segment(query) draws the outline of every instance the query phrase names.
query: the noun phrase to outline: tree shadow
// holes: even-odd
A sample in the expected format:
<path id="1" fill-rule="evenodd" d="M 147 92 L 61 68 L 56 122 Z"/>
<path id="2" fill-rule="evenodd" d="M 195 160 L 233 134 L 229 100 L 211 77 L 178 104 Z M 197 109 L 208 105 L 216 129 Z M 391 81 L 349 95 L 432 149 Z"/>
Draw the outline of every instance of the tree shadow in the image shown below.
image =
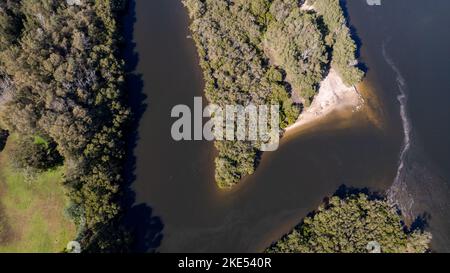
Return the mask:
<path id="1" fill-rule="evenodd" d="M 152 216 L 152 208 L 145 204 L 134 205 L 131 209 L 129 209 L 124 219 L 124 223 L 127 230 L 131 232 L 133 237 L 133 241 L 131 247 L 130 247 L 133 252 L 143 253 L 146 252 L 156 252 L 161 244 L 163 237 L 162 231 L 164 226 L 160 218 L 161 217 Z"/>
<path id="2" fill-rule="evenodd" d="M 364 194 L 369 197 L 367 198 L 372 201 L 375 200 L 384 200 L 385 198 L 384 194 L 380 193 L 381 192 L 372 191 L 368 188 L 361 188 L 349 187 L 344 184 L 343 183 L 336 191 L 333 195 L 338 197 L 342 199 L 344 199 L 348 197 L 353 195 Z"/>
<path id="3" fill-rule="evenodd" d="M 368 66 L 364 63 L 360 61 L 361 53 L 361 49 L 363 45 L 363 43 L 358 34 L 358 32 L 356 28 L 351 24 L 351 17 L 348 11 L 347 2 L 347 0 L 340 0 L 340 4 L 344 14 L 344 16 L 347 20 L 347 24 L 350 31 L 351 38 L 352 38 L 356 45 L 356 57 L 359 61 L 357 67 L 367 74 L 369 70 Z"/>
<path id="4" fill-rule="evenodd" d="M 415 230 L 424 231 L 429 228 L 429 223 L 431 219 L 431 214 L 427 212 L 425 212 L 420 215 L 416 217 L 416 218 L 413 222 L 410 227 L 410 230 L 414 231 Z"/>
<path id="5" fill-rule="evenodd" d="M 136 157 L 134 153 L 139 139 L 139 134 L 138 132 L 140 121 L 147 108 L 146 98 L 148 97 L 143 93 L 144 82 L 141 74 L 137 73 L 136 69 L 139 62 L 139 57 L 134 40 L 134 28 L 136 21 L 136 0 L 130 0 L 127 4 L 125 11 L 122 18 L 123 48 L 122 55 L 125 61 L 126 83 L 125 88 L 127 95 L 128 104 L 132 112 L 132 117 L 128 127 L 126 136 L 127 140 L 127 150 L 124 169 L 124 174 L 125 186 L 123 199 L 125 214 L 123 218 L 123 223 L 125 227 L 131 234 L 133 238 L 133 242 L 130 248 L 134 252 L 155 252 L 160 245 L 163 237 L 162 231 L 164 226 L 160 218 L 153 215 L 153 209 L 146 204 L 135 204 L 136 199 L 136 195 L 131 185 L 136 181 Z"/>
<path id="6" fill-rule="evenodd" d="M 342 199 L 346 198 L 353 195 L 363 194 L 367 195 L 369 200 L 386 200 L 386 195 L 380 192 L 372 191 L 368 188 L 359 188 L 349 187 L 345 185 L 341 185 L 338 189 L 333 196 L 336 196 Z M 424 212 L 420 215 L 414 220 L 409 227 L 402 218 L 401 222 L 406 233 L 410 233 L 415 231 L 419 231 L 423 232 L 429 227 L 429 223 L 431 216 L 429 212 Z M 402 217 L 402 211 L 397 207 L 395 207 L 397 213 Z M 329 198 L 325 198 L 324 203 L 328 203 Z"/>
<path id="7" fill-rule="evenodd" d="M 7 140 L 9 136 L 9 132 L 5 130 L 1 129 L 0 130 L 0 152 L 3 151 L 6 145 Z"/>

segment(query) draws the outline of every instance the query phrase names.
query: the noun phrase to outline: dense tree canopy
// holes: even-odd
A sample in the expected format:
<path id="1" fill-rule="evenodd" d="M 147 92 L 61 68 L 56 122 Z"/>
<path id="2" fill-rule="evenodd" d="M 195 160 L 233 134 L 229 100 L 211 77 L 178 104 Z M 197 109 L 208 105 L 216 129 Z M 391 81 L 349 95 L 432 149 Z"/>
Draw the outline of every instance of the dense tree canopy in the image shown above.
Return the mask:
<path id="1" fill-rule="evenodd" d="M 331 65 L 335 68 L 347 84 L 355 84 L 361 80 L 363 74 L 356 66 L 355 57 L 356 47 L 349 30 L 338 0 L 312 0 L 314 10 L 308 10 L 301 8 L 305 1 L 291 0 L 183 0 L 192 19 L 191 30 L 198 49 L 206 83 L 205 94 L 210 102 L 220 105 L 255 105 L 280 104 L 280 123 L 282 129 L 295 122 L 303 106 L 308 106 L 317 91 L 320 82 L 326 75 Z M 219 153 L 216 162 L 216 180 L 221 187 L 230 187 L 238 183 L 243 176 L 253 173 L 256 166 L 260 143 L 242 142 L 215 143 Z"/>
<path id="2" fill-rule="evenodd" d="M 328 45 L 333 48 L 332 55 L 332 65 L 341 76 L 346 84 L 353 85 L 361 81 L 364 74 L 357 66 L 358 62 L 356 59 L 356 52 L 357 48 L 355 42 L 351 37 L 350 30 L 347 26 L 345 17 L 341 8 L 339 0 L 308 0 L 308 4 L 312 5 L 325 24 L 326 41 Z"/>
<path id="3" fill-rule="evenodd" d="M 273 55 L 275 62 L 287 72 L 287 79 L 291 84 L 293 89 L 297 91 L 300 96 L 304 98 L 304 101 L 308 104 L 315 94 L 318 85 L 323 78 L 325 66 L 328 62 L 328 55 L 323 40 L 322 34 L 318 28 L 317 16 L 313 14 L 303 14 L 299 8 L 290 8 L 291 12 L 286 16 L 274 14 L 274 18 L 280 18 L 274 20 L 269 26 L 266 35 L 266 51 Z M 271 12 L 279 12 L 279 8 L 275 8 L 280 1 L 275 1 Z"/>
<path id="4" fill-rule="evenodd" d="M 38 135 L 57 145 L 58 152 L 65 158 L 65 180 L 72 205 L 69 210 L 79 227 L 79 240 L 88 245 L 92 242 L 92 238 L 110 222 L 118 217 L 121 208 L 119 203 L 122 166 L 124 151 L 123 127 L 129 115 L 129 111 L 123 104 L 123 63 L 118 57 L 118 30 L 116 22 L 116 13 L 124 4 L 124 0 L 94 0 L 72 1 L 37 0 L 24 1 L 16 0 L 0 1 L 0 127 L 20 135 L 25 139 Z"/>
<path id="5" fill-rule="evenodd" d="M 376 242 L 380 245 L 382 253 L 420 253 L 428 251 L 431 235 L 417 230 L 411 230 L 407 231 L 398 212 L 383 200 L 371 200 L 364 193 L 359 195 L 352 195 L 346 198 L 332 197 L 327 204 L 320 207 L 314 215 L 304 219 L 303 223 L 268 249 L 267 252 L 282 253 L 368 253 L 368 247 L 370 242 Z"/>

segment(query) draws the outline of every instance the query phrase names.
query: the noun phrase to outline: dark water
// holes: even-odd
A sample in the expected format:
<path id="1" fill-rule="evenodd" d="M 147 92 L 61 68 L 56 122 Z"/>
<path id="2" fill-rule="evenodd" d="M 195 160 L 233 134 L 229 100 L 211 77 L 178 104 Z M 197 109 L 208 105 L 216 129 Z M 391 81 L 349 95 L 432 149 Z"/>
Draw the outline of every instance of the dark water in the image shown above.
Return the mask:
<path id="1" fill-rule="evenodd" d="M 288 231 L 308 213 L 319 205 L 324 197 L 336 192 L 341 185 L 360 188 L 367 187 L 374 191 L 386 191 L 396 179 L 404 133 L 397 97 L 399 92 L 395 73 L 382 56 L 382 45 L 387 43 L 385 31 L 379 25 L 394 32 L 386 50 L 394 57 L 402 55 L 393 51 L 404 39 L 397 40 L 394 30 L 385 25 L 388 21 L 384 17 L 394 21 L 405 14 L 385 11 L 386 7 L 368 7 L 364 1 L 349 1 L 348 10 L 362 43 L 361 57 L 369 69 L 367 82 L 376 92 L 378 103 L 372 98 L 368 100 L 368 105 L 374 105 L 377 119 L 383 126 L 376 126 L 365 113 L 337 113 L 308 129 L 301 130 L 283 139 L 280 149 L 272 153 L 265 153 L 256 174 L 244 180 L 239 187 L 230 192 L 220 192 L 213 181 L 213 164 L 214 150 L 212 144 L 207 142 L 174 142 L 169 131 L 174 120 L 170 116 L 171 108 L 178 104 L 193 105 L 193 97 L 202 94 L 202 73 L 199 66 L 193 42 L 186 38 L 189 34 L 187 15 L 179 0 L 137 0 L 135 5 L 131 5 L 129 17 L 137 16 L 133 33 L 137 64 L 134 74 L 141 84 L 135 85 L 133 93 L 142 92 L 146 97 L 139 125 L 137 146 L 135 150 L 136 164 L 134 189 L 136 194 L 137 203 L 145 203 L 153 209 L 151 214 L 160 218 L 163 237 L 157 251 L 166 252 L 219 252 L 260 251 Z M 440 114 L 441 122 L 431 113 L 425 114 L 444 127 L 448 134 L 448 114 Z M 425 92 L 413 83 L 419 79 L 414 73 L 411 77 L 405 69 L 405 77 L 418 93 Z M 424 131 L 423 138 L 436 136 L 424 124 L 425 129 L 417 125 L 417 131 Z M 434 158 L 438 161 L 440 156 L 449 156 L 436 148 Z M 435 145 L 446 140 L 429 140 Z M 405 65 L 399 60 L 397 66 L 402 70 Z M 442 46 L 441 54 L 447 54 L 446 47 Z M 449 65 L 442 59 L 441 66 Z M 412 48 L 407 48 L 409 52 L 414 56 Z M 430 84 L 437 81 L 427 78 Z M 411 94 L 411 105 L 415 100 Z M 440 165 L 440 169 L 449 169 Z"/>
<path id="2" fill-rule="evenodd" d="M 412 0 L 393 0 L 383 1 L 381 7 L 369 7 L 361 1 L 349 1 L 349 13 L 367 52 L 370 57 L 370 67 L 378 73 L 385 75 L 377 81 L 385 87 L 383 91 L 390 100 L 395 99 L 402 123 L 401 127 L 404 132 L 404 141 L 399 160 L 399 169 L 390 192 L 391 198 L 396 199 L 410 221 L 419 216 L 433 235 L 433 247 L 435 251 L 450 252 L 450 189 L 450 108 L 447 104 L 450 100 L 450 46 L 450 34 L 448 30 L 450 19 L 447 12 L 450 8 L 450 2 L 443 0 L 424 1 Z"/>
<path id="3" fill-rule="evenodd" d="M 395 0 L 397 1 L 387 1 L 376 11 L 371 12 L 369 16 L 359 17 L 361 22 L 370 21 L 376 25 L 368 36 L 380 36 L 375 43 L 381 44 L 381 49 L 374 49 L 382 54 L 381 59 L 388 64 L 388 71 L 393 72 L 397 88 L 401 95 L 399 104 L 404 108 L 403 125 L 405 132 L 405 142 L 400 159 L 399 171 L 389 195 L 397 200 L 409 218 L 420 216 L 424 218 L 429 230 L 433 233 L 433 249 L 437 251 L 450 252 L 450 204 L 448 200 L 450 193 L 450 148 L 448 139 L 450 138 L 450 109 L 448 105 L 450 98 L 450 53 L 447 49 L 450 45 L 450 34 L 448 30 L 450 22 L 447 12 L 450 8 L 450 2 L 444 0 L 422 1 Z"/>

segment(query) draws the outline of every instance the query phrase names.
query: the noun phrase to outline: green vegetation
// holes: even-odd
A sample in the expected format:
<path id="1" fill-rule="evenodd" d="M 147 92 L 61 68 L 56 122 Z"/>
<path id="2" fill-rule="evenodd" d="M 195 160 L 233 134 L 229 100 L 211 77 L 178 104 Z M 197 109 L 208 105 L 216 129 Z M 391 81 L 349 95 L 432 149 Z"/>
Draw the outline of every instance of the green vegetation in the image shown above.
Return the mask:
<path id="1" fill-rule="evenodd" d="M 230 105 L 257 105 L 280 104 L 280 127 L 285 128 L 296 120 L 303 106 L 308 106 L 316 93 L 320 82 L 327 74 L 330 67 L 335 69 L 349 86 L 362 80 L 363 72 L 356 67 L 357 63 L 355 59 L 356 47 L 352 39 L 338 0 L 312 0 L 315 10 L 305 10 L 301 8 L 303 1 L 291 0 L 238 0 L 234 1 L 216 0 L 183 0 L 192 20 L 191 31 L 198 49 L 205 80 L 205 94 L 210 102 L 221 106 Z M 246 175 L 252 174 L 256 167 L 260 143 L 243 142 L 215 142 L 218 153 L 216 160 L 216 180 L 220 187 L 229 188 L 236 184 Z"/>
<path id="2" fill-rule="evenodd" d="M 123 63 L 119 57 L 118 43 L 120 38 L 116 18 L 125 1 L 121 0 L 95 0 L 73 1 L 33 0 L 27 1 L 7 0 L 0 3 L 0 127 L 18 135 L 24 146 L 18 147 L 14 154 L 19 160 L 19 167 L 31 167 L 43 170 L 53 166 L 56 161 L 52 156 L 61 155 L 64 160 L 64 182 L 70 202 L 68 212 L 78 227 L 78 235 L 76 239 L 82 243 L 82 248 L 88 251 L 121 251 L 127 237 L 119 232 L 111 232 L 121 217 L 122 160 L 124 155 L 124 142 L 123 129 L 130 113 L 123 103 Z"/>
<path id="3" fill-rule="evenodd" d="M 18 139 L 17 143 L 11 151 L 10 154 L 12 163 L 15 167 L 19 169 L 23 169 L 30 168 L 35 171 L 39 171 L 44 170 L 55 167 L 62 163 L 62 158 L 56 149 L 56 145 L 54 142 L 50 142 L 46 141 L 42 138 L 38 137 L 33 138 L 31 137 L 22 137 Z"/>
<path id="4" fill-rule="evenodd" d="M 265 36 L 266 51 L 269 51 L 276 63 L 286 71 L 288 81 L 303 99 L 307 106 L 313 98 L 316 92 L 318 86 L 324 75 L 325 68 L 328 62 L 328 58 L 321 31 L 320 33 L 318 21 L 316 14 L 304 14 L 299 8 L 287 7 L 287 2 L 275 1 L 271 10 L 275 19 L 271 23 Z"/>
<path id="5" fill-rule="evenodd" d="M 347 85 L 354 85 L 362 80 L 364 73 L 356 66 L 358 62 L 355 57 L 357 48 L 355 42 L 352 40 L 349 29 L 346 25 L 346 20 L 338 0 L 308 0 L 308 4 L 312 5 L 322 19 L 325 25 L 325 32 L 327 36 L 325 40 L 328 46 L 333 48 L 332 57 L 332 67 L 335 68 Z"/>
<path id="6" fill-rule="evenodd" d="M 28 174 L 14 167 L 11 155 L 12 150 L 16 148 L 18 144 L 13 138 L 9 138 L 8 143 L 4 151 L 0 152 L 0 252 L 16 252 L 51 253 L 63 251 L 69 241 L 73 240 L 76 232 L 75 227 L 71 220 L 64 214 L 64 210 L 67 204 L 62 185 L 63 177 L 63 168 L 59 167 L 38 173 L 31 180 L 27 176 Z"/>
<path id="7" fill-rule="evenodd" d="M 342 199 L 336 196 L 331 198 L 328 203 L 322 205 L 314 215 L 304 219 L 303 223 L 268 249 L 266 251 L 272 253 L 367 253 L 369 242 L 377 242 L 381 247 L 382 253 L 422 253 L 428 251 L 431 235 L 417 230 L 409 230 L 403 225 L 401 215 L 384 200 L 371 200 L 364 194 L 358 194 Z"/>

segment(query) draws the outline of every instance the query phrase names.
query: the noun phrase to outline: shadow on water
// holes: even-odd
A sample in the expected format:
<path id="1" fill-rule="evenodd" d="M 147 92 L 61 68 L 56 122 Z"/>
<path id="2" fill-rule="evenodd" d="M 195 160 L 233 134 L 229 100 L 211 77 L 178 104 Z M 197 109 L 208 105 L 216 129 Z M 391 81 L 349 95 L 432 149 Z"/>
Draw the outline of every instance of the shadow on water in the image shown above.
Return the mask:
<path id="1" fill-rule="evenodd" d="M 386 194 L 381 192 L 373 191 L 368 188 L 360 188 L 350 187 L 342 184 L 333 196 L 337 196 L 342 199 L 346 198 L 353 195 L 365 194 L 369 200 L 386 200 Z M 410 233 L 417 231 L 423 232 L 429 228 L 429 223 L 431 219 L 431 214 L 427 212 L 423 212 L 414 219 L 411 224 L 409 224 L 402 220 L 402 224 L 405 232 Z M 402 212 L 399 208 L 396 212 L 403 217 Z M 325 202 L 327 204 L 328 197 Z"/>
<path id="2" fill-rule="evenodd" d="M 139 137 L 138 148 L 131 146 L 137 159 L 129 161 L 135 194 L 131 200 L 151 204 L 153 211 L 164 219 L 164 240 L 156 239 L 160 231 L 150 217 L 141 216 L 147 210 L 139 207 L 140 213 L 129 213 L 131 219 L 147 221 L 136 228 L 140 238 L 148 238 L 136 248 L 148 249 L 150 244 L 154 246 L 160 243 L 159 252 L 250 252 L 261 251 L 296 225 L 298 221 L 319 205 L 322 198 L 333 194 L 340 185 L 345 184 L 350 186 L 384 190 L 390 185 L 395 174 L 398 157 L 398 145 L 369 123 L 363 115 L 335 113 L 313 130 L 306 131 L 284 140 L 277 153 L 265 153 L 255 174 L 245 179 L 237 189 L 230 192 L 219 192 L 214 182 L 214 149 L 210 142 L 175 142 L 171 136 L 171 125 L 174 121 L 170 114 L 174 105 L 182 104 L 192 106 L 193 96 L 202 96 L 204 86 L 196 50 L 193 41 L 185 38 L 189 36 L 187 13 L 179 0 L 157 0 L 151 1 L 137 0 L 137 20 L 134 26 L 134 40 L 136 45 L 130 52 L 139 51 L 139 63 L 135 54 L 130 57 L 136 66 L 128 70 L 140 73 L 137 90 L 147 95 L 147 111 L 139 116 Z M 139 109 L 144 98 L 138 97 L 135 101 L 135 109 Z M 145 226 L 149 226 L 150 232 L 145 237 Z"/>
<path id="3" fill-rule="evenodd" d="M 336 196 L 341 198 L 342 199 L 354 195 L 364 194 L 364 195 L 368 196 L 369 200 L 380 200 L 385 198 L 384 194 L 380 192 L 371 190 L 367 187 L 363 188 L 358 188 L 345 185 L 341 185 L 338 189 L 334 194 L 333 196 Z"/>
<path id="4" fill-rule="evenodd" d="M 341 185 L 338 189 L 333 196 L 337 196 L 342 199 L 346 198 L 353 195 L 365 194 L 371 200 L 386 200 L 386 194 L 382 192 L 372 190 L 366 187 L 364 188 L 358 188 L 345 185 Z M 410 225 L 403 221 L 402 220 L 402 224 L 406 232 L 410 232 L 418 230 L 424 232 L 429 226 L 429 222 L 431 219 L 431 214 L 427 212 L 423 212 L 414 219 Z M 397 213 L 402 216 L 402 211 L 399 209 L 397 209 Z M 327 200 L 324 202 L 327 203 Z"/>
<path id="5" fill-rule="evenodd" d="M 145 204 L 135 204 L 136 200 L 136 195 L 131 187 L 136 179 L 136 157 L 134 153 L 139 139 L 139 135 L 138 130 L 141 118 L 147 108 L 146 98 L 148 97 L 143 92 L 143 82 L 142 75 L 136 72 L 136 68 L 139 62 L 139 55 L 136 51 L 136 44 L 134 41 L 134 27 L 136 20 L 136 0 L 130 0 L 123 18 L 123 33 L 124 44 L 123 57 L 126 61 L 125 72 L 126 70 L 126 87 L 128 98 L 128 104 L 132 111 L 132 118 L 127 134 L 127 153 L 124 170 L 124 177 L 126 185 L 124 200 L 126 213 L 124 221 L 128 229 L 132 232 L 134 241 L 132 247 L 132 251 L 137 252 L 154 252 L 160 245 L 163 237 L 162 232 L 164 226 L 160 218 L 153 215 L 153 209 Z"/>
<path id="6" fill-rule="evenodd" d="M 344 15 L 347 20 L 348 26 L 350 30 L 350 34 L 352 39 L 355 41 L 356 47 L 356 59 L 360 61 L 358 64 L 358 68 L 365 72 L 367 74 L 369 70 L 369 69 L 366 63 L 362 62 L 361 61 L 361 49 L 363 45 L 363 43 L 359 35 L 358 36 L 358 31 L 355 26 L 351 24 L 351 17 L 348 11 L 347 2 L 347 0 L 340 0 L 340 4 L 344 13 Z"/>
<path id="7" fill-rule="evenodd" d="M 431 219 L 431 214 L 427 212 L 423 212 L 422 214 L 418 215 L 410 227 L 411 230 L 419 230 L 423 232 L 424 231 L 430 227 L 429 221 L 430 223 Z"/>

